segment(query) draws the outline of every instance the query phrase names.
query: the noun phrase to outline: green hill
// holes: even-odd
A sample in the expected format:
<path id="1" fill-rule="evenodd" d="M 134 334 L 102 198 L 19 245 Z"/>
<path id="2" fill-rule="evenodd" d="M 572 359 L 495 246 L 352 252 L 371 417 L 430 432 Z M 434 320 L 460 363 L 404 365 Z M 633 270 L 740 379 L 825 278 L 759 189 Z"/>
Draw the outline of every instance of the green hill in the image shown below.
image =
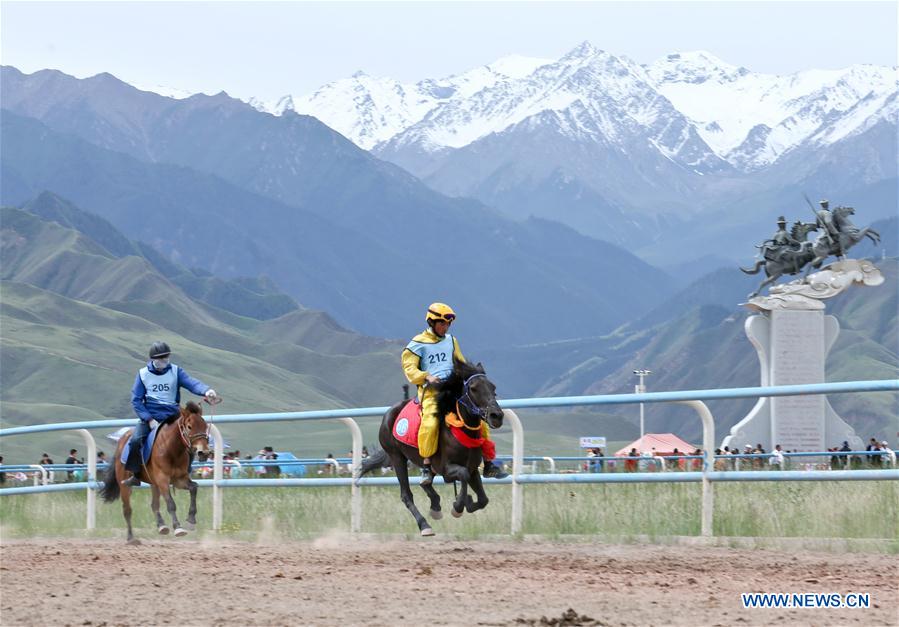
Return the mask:
<path id="1" fill-rule="evenodd" d="M 228 400 L 218 411 L 227 413 L 281 411 L 389 404 L 400 396 L 403 379 L 398 364 L 399 344 L 356 335 L 341 328 L 323 313 L 296 308 L 278 319 L 262 320 L 241 316 L 195 299 L 163 275 L 142 255 L 117 256 L 84 234 L 20 209 L 3 208 L 0 297 L 0 391 L 3 426 L 86 419 L 131 418 L 130 391 L 136 372 L 144 362 L 146 346 L 162 337 L 173 347 L 175 360 L 192 374 L 214 386 Z M 350 445 L 344 427 L 278 425 L 230 426 L 224 432 L 233 446 L 246 450 L 274 443 L 301 453 L 323 455 L 338 444 Z M 58 456 L 71 445 L 82 449 L 78 437 L 53 435 L 9 438 L 0 442 L 7 460 L 27 461 L 46 449 Z M 312 429 L 325 435 L 312 448 L 305 444 L 302 434 Z M 375 420 L 367 428 L 368 442 L 374 441 Z M 119 254 L 135 250 L 120 247 Z M 231 281 L 220 281 L 225 290 Z"/>

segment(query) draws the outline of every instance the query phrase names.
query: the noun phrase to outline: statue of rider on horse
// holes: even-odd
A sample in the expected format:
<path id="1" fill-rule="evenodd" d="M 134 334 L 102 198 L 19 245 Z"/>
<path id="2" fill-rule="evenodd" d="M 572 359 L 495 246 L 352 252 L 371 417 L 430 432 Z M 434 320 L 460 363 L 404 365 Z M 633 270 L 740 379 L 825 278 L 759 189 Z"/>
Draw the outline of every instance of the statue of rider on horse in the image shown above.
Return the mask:
<path id="1" fill-rule="evenodd" d="M 831 210 L 827 200 L 821 200 L 817 210 L 812 207 L 815 218 L 815 223 L 795 222 L 790 233 L 786 231 L 786 220 L 782 215 L 778 220 L 778 229 L 771 238 L 758 245 L 762 257 L 752 269 L 740 268 L 746 274 L 756 274 L 764 267 L 767 277 L 749 297 L 755 297 L 765 287 L 774 283 L 783 275 L 797 275 L 805 268 L 805 277 L 813 269 L 818 269 L 829 256 L 845 257 L 846 251 L 867 236 L 876 245 L 881 240 L 878 232 L 868 227 L 859 230 L 848 217 L 856 213 L 852 207 L 839 206 Z M 818 235 L 814 242 L 806 241 L 807 236 L 810 231 L 817 231 Z"/>

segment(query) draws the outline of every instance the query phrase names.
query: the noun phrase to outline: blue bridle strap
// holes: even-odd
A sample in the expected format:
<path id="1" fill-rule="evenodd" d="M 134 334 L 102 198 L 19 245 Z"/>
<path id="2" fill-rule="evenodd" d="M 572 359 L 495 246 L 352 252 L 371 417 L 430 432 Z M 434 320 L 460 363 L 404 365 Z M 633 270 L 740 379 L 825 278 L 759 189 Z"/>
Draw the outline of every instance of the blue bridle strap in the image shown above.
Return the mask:
<path id="1" fill-rule="evenodd" d="M 458 400 L 459 404 L 466 408 L 471 415 L 483 418 L 484 411 L 474 403 L 470 396 L 469 392 L 470 382 L 477 377 L 482 377 L 486 378 L 485 374 L 478 373 L 467 378 L 464 383 L 463 394 Z"/>

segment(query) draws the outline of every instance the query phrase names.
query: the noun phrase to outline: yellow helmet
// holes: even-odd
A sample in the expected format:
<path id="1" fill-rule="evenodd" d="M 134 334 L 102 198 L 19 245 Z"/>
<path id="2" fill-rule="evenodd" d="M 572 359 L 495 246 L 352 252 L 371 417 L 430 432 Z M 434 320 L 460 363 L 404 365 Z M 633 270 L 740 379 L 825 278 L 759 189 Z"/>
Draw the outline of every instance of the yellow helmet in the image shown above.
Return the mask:
<path id="1" fill-rule="evenodd" d="M 451 307 L 443 303 L 436 302 L 429 305 L 426 315 L 426 321 L 430 326 L 433 322 L 442 321 L 451 323 L 455 320 L 456 315 Z"/>

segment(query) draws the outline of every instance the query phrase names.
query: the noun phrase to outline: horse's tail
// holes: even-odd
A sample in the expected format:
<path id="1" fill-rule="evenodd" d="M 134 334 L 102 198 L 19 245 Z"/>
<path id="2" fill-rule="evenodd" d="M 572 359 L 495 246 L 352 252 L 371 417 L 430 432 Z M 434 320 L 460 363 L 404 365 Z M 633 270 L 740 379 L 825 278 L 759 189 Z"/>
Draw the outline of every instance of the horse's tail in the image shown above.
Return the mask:
<path id="1" fill-rule="evenodd" d="M 759 259 L 756 263 L 753 269 L 751 270 L 741 267 L 740 268 L 741 271 L 747 274 L 757 274 L 765 262 Z"/>
<path id="2" fill-rule="evenodd" d="M 104 501 L 110 503 L 119 498 L 120 494 L 120 486 L 116 474 L 115 462 L 113 461 L 108 466 L 104 480 L 104 484 L 100 491 L 100 495 Z"/>
<path id="3" fill-rule="evenodd" d="M 387 452 L 382 449 L 377 451 L 368 457 L 363 459 L 360 467 L 355 474 L 355 479 L 358 480 L 366 474 L 376 469 L 388 465 L 389 459 Z"/>

